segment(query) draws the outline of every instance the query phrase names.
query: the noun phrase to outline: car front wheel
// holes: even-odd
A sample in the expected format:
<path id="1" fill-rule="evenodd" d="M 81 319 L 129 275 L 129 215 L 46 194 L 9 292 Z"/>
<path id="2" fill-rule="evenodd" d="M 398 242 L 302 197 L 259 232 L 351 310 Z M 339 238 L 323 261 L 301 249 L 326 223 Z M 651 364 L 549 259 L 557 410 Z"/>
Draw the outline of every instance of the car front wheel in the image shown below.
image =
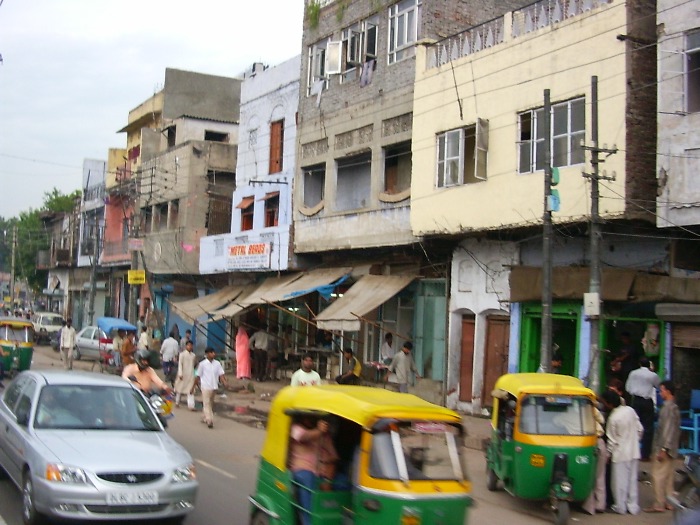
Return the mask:
<path id="1" fill-rule="evenodd" d="M 76 360 L 80 360 L 82 356 L 82 355 L 80 352 L 80 351 L 77 346 L 75 346 L 73 352 L 73 359 Z"/>
<path id="2" fill-rule="evenodd" d="M 31 477 L 31 473 L 27 471 L 24 476 L 22 486 L 22 511 L 23 523 L 26 525 L 41 525 L 44 521 L 43 516 L 39 513 L 35 507 L 33 484 Z"/>

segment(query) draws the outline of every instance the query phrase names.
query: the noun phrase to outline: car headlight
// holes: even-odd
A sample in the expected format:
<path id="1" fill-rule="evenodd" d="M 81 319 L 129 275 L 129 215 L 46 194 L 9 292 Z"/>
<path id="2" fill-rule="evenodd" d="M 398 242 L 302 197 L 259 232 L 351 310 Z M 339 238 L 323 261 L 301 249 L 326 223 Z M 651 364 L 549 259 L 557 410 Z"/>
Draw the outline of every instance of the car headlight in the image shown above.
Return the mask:
<path id="1" fill-rule="evenodd" d="M 196 470 L 194 464 L 191 464 L 175 469 L 172 476 L 171 481 L 179 483 L 180 482 L 192 481 L 196 479 Z"/>
<path id="2" fill-rule="evenodd" d="M 85 473 L 82 469 L 61 464 L 48 464 L 46 468 L 46 480 L 50 481 L 81 484 L 88 482 L 87 477 Z"/>

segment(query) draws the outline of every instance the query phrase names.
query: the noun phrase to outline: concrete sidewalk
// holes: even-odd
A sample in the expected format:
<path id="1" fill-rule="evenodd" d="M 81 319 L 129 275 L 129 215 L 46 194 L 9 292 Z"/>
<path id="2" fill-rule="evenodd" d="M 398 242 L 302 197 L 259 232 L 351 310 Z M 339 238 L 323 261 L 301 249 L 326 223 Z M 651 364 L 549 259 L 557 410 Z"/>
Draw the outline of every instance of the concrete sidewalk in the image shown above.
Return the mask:
<path id="1" fill-rule="evenodd" d="M 278 391 L 289 384 L 289 379 L 274 381 L 260 382 L 236 379 L 232 373 L 226 373 L 229 387 L 226 391 L 224 396 L 216 396 L 215 401 L 215 408 L 217 415 L 257 426 L 264 426 L 270 407 L 272 399 Z M 461 414 L 466 431 L 465 446 L 477 450 L 483 450 L 485 440 L 490 437 L 491 426 L 489 418 Z M 376 388 L 382 388 L 381 384 Z"/>

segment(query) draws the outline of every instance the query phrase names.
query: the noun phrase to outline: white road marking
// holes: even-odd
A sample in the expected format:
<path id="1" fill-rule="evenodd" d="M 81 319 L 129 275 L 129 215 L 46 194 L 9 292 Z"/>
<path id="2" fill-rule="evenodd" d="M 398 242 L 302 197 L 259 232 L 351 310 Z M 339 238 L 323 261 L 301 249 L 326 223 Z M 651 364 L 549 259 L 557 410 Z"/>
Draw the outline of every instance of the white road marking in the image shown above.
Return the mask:
<path id="1" fill-rule="evenodd" d="M 238 479 L 235 475 L 208 463 L 202 460 L 196 459 L 195 462 L 222 475 L 231 479 Z M 0 525 L 4 525 L 1 522 Z"/>

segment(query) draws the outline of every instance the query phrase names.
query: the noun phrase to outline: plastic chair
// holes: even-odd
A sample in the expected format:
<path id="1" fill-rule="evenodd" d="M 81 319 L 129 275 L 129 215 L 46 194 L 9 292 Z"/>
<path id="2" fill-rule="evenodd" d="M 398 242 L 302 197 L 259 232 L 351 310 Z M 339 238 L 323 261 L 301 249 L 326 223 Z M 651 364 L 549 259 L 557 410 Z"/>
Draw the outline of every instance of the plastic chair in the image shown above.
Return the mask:
<path id="1" fill-rule="evenodd" d="M 687 447 L 683 447 L 679 448 L 679 453 L 684 454 L 693 453 L 700 454 L 700 389 L 693 389 L 691 392 L 690 409 L 681 411 L 681 431 L 688 433 L 688 440 Z"/>

